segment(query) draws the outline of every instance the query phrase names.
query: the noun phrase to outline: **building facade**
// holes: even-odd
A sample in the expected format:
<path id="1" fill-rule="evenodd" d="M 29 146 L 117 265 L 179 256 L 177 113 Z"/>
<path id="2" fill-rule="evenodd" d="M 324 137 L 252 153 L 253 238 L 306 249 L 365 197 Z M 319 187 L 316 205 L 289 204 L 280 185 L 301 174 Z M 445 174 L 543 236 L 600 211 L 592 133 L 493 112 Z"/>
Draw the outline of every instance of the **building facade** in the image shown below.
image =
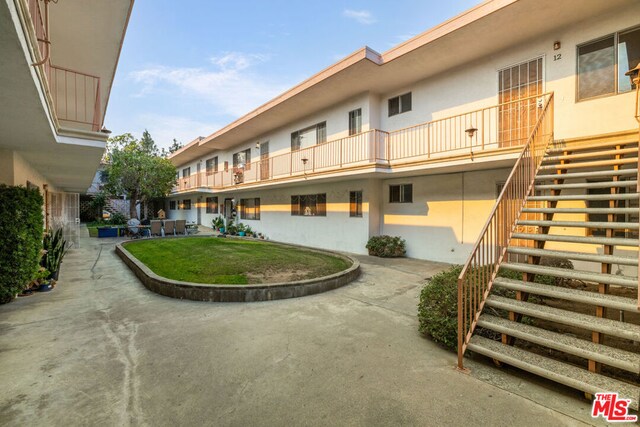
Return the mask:
<path id="1" fill-rule="evenodd" d="M 370 236 L 386 234 L 404 237 L 410 257 L 457 263 L 465 262 L 519 154 L 550 100 L 553 104 L 553 137 L 557 141 L 628 132 L 638 127 L 633 117 L 634 92 L 625 72 L 640 60 L 640 9 L 635 1 L 491 1 L 484 3 L 380 55 L 366 46 L 208 137 L 196 139 L 170 157 L 179 170 L 177 185 L 166 206 L 167 215 L 207 225 L 217 216 L 233 217 L 274 240 L 363 254 Z"/>
<path id="2" fill-rule="evenodd" d="M 79 217 L 79 193 L 84 193 L 91 184 L 104 152 L 108 135 L 103 122 L 124 37 L 134 0 L 99 1 L 1 0 L 0 5 L 0 50 L 2 57 L 0 64 L 0 97 L 2 101 L 0 119 L 0 183 L 36 187 L 45 195 L 46 225 L 52 227 L 76 222 Z"/>

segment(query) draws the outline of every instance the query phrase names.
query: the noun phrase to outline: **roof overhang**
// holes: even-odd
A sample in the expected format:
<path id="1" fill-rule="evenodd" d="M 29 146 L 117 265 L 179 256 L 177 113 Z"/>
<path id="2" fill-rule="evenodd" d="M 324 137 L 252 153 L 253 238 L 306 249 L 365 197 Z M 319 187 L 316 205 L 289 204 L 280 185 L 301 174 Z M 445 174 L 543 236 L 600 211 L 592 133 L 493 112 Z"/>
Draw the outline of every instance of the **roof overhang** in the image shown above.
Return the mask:
<path id="1" fill-rule="evenodd" d="M 274 130 L 364 92 L 388 93 L 413 83 L 465 65 L 540 36 L 563 32 L 567 26 L 621 7 L 637 4 L 637 0 L 489 0 L 381 54 L 365 47 L 327 68 L 202 140 L 191 144 L 173 154 L 170 158 L 174 164 L 179 165 L 192 161 L 207 152 L 226 149 L 236 144 L 257 139 Z"/>

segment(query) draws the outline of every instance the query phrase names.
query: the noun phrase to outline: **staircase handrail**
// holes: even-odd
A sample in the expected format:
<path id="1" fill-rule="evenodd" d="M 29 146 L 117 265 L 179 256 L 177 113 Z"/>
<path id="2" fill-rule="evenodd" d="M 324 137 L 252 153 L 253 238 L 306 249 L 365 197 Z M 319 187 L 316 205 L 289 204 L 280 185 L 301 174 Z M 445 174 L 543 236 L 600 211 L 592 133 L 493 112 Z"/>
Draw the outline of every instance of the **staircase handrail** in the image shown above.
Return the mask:
<path id="1" fill-rule="evenodd" d="M 544 104 L 543 109 L 494 206 L 460 274 L 458 281 L 458 369 L 464 370 L 463 356 L 490 291 L 500 265 L 505 255 L 508 244 L 515 229 L 516 222 L 526 202 L 527 196 L 533 192 L 536 175 L 548 146 L 553 140 L 553 122 L 554 94 L 550 93 Z"/>

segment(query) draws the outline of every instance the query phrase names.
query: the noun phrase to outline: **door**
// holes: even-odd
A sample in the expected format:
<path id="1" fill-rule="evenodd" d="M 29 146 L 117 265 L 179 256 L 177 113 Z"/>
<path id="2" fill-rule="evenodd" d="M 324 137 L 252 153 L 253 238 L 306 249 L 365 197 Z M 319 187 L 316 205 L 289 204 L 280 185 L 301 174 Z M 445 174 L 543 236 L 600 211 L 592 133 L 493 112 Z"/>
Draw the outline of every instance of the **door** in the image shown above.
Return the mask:
<path id="1" fill-rule="evenodd" d="M 200 187 L 201 185 L 201 165 L 202 161 L 200 161 L 197 163 L 196 170 L 196 183 L 195 181 L 196 187 Z M 198 223 L 199 225 L 199 220 Z"/>
<path id="2" fill-rule="evenodd" d="M 225 198 L 224 205 L 224 213 L 225 219 L 230 220 L 228 219 L 233 219 L 233 199 L 231 198 Z"/>
<path id="3" fill-rule="evenodd" d="M 263 180 L 269 179 L 270 174 L 269 165 L 269 142 L 265 142 L 260 144 L 260 179 Z"/>
<path id="4" fill-rule="evenodd" d="M 499 86 L 498 101 L 500 105 L 498 113 L 499 122 L 498 129 L 498 139 L 501 147 L 519 146 L 525 144 L 535 126 L 538 117 L 542 109 L 538 107 L 537 98 L 543 94 L 544 79 L 543 74 L 543 58 L 539 57 L 504 69 L 499 71 Z"/>
<path id="5" fill-rule="evenodd" d="M 197 225 L 202 225 L 202 210 L 201 212 L 202 206 L 202 197 L 198 197 L 196 201 Z"/>
<path id="6" fill-rule="evenodd" d="M 79 193 L 47 192 L 49 213 L 49 227 L 54 230 L 61 228 L 63 229 L 63 236 L 68 243 L 75 247 L 79 247 L 79 232 L 80 220 Z"/>

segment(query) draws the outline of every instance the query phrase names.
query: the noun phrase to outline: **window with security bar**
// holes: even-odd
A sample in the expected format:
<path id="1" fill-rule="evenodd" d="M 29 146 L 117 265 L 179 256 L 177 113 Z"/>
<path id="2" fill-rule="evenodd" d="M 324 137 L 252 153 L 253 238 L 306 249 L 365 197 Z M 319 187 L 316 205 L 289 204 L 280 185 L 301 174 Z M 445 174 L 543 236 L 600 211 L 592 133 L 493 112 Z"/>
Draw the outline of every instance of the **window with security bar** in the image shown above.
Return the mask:
<path id="1" fill-rule="evenodd" d="M 326 216 L 326 194 L 313 194 L 311 195 L 297 195 L 291 196 L 291 216 Z"/>

